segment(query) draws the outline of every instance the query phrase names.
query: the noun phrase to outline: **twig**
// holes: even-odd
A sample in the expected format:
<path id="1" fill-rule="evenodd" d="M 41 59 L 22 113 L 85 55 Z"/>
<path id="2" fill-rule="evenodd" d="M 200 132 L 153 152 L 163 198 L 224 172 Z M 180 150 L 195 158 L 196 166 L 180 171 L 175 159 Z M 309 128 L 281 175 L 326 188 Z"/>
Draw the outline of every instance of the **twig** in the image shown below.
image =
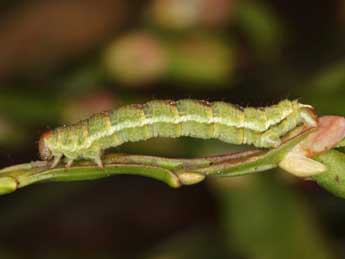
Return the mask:
<path id="1" fill-rule="evenodd" d="M 0 194 L 10 193 L 18 189 L 31 184 L 40 182 L 57 181 L 69 181 L 90 180 L 97 179 L 119 174 L 128 174 L 139 175 L 153 178 L 161 181 L 175 188 L 185 185 L 195 184 L 203 180 L 207 175 L 218 176 L 235 176 L 264 171 L 278 166 L 279 163 L 289 150 L 305 138 L 311 131 L 307 131 L 288 141 L 276 149 L 266 150 L 255 150 L 210 157 L 191 159 L 175 159 L 151 156 L 120 154 L 109 154 L 104 157 L 104 169 L 98 168 L 93 162 L 87 161 L 80 161 L 75 163 L 75 165 L 68 169 L 61 165 L 55 168 L 51 169 L 48 162 L 39 161 L 8 167 L 0 170 Z"/>

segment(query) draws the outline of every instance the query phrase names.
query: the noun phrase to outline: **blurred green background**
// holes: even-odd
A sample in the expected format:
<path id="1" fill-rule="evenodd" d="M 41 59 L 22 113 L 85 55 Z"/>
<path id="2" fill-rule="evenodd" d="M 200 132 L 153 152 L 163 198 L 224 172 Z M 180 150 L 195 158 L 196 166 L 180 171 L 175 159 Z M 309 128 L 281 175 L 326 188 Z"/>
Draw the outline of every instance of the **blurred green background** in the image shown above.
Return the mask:
<path id="1" fill-rule="evenodd" d="M 37 140 L 42 132 L 60 125 L 75 122 L 93 113 L 114 108 L 127 103 L 136 103 L 154 99 L 200 98 L 211 101 L 222 100 L 246 106 L 266 106 L 286 98 L 299 98 L 303 102 L 315 106 L 319 114 L 345 115 L 345 0 L 315 1 L 281 0 L 151 0 L 141 1 L 109 0 L 47 0 L 13 1 L 2 0 L 0 7 L 0 167 L 38 159 Z M 159 182 L 136 176 L 120 176 L 89 182 L 41 184 L 22 189 L 12 194 L 0 197 L 0 259 L 35 258 L 101 258 L 201 259 L 206 258 L 272 259 L 280 258 L 327 259 L 345 258 L 345 201 L 331 195 L 311 182 L 295 179 L 278 170 L 270 173 L 232 178 L 209 179 L 198 185 L 173 190 Z M 158 139 L 120 146 L 116 151 L 176 157 L 193 157 L 234 151 L 238 148 L 215 141 L 184 139 Z"/>

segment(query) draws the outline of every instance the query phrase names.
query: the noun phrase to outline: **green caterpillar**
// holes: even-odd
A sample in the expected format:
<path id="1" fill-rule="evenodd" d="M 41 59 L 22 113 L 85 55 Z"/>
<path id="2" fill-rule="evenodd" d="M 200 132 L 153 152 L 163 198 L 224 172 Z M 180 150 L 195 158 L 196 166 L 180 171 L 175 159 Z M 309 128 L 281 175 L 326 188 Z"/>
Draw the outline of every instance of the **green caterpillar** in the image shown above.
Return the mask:
<path id="1" fill-rule="evenodd" d="M 75 159 L 89 159 L 94 160 L 96 164 L 102 167 L 101 155 L 106 148 L 118 146 L 126 142 L 145 140 L 155 137 L 165 137 L 176 138 L 182 136 L 187 136 L 205 139 L 218 139 L 224 142 L 235 144 L 249 144 L 262 148 L 278 147 L 281 142 L 280 138 L 297 126 L 303 123 L 311 127 L 317 127 L 316 116 L 312 107 L 308 105 L 301 104 L 297 101 L 284 100 L 273 106 L 262 108 L 243 108 L 224 102 L 211 102 L 187 99 L 177 101 L 163 100 L 156 100 L 141 104 L 128 105 L 112 111 L 96 114 L 87 119 L 70 126 L 59 127 L 43 134 L 39 141 L 39 149 L 42 160 L 53 160 L 52 167 L 56 166 L 64 155 L 69 167 Z"/>

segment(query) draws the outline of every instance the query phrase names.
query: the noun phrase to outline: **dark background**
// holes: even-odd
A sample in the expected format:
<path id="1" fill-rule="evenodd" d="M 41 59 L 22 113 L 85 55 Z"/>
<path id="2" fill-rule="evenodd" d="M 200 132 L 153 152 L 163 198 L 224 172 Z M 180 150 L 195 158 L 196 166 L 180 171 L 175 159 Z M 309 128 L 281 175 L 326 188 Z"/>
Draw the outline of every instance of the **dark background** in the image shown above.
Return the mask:
<path id="1" fill-rule="evenodd" d="M 93 113 L 114 108 L 127 103 L 139 103 L 154 99 L 199 98 L 209 100 L 223 100 L 246 106 L 266 106 L 286 98 L 299 100 L 314 106 L 320 114 L 345 115 L 345 2 L 341 0 L 324 1 L 184 0 L 127 1 L 121 0 L 68 0 L 4 1 L 0 1 L 0 163 L 1 167 L 38 160 L 37 139 L 45 130 L 77 121 Z M 153 258 L 157 259 L 214 258 L 274 259 L 279 258 L 345 258 L 345 202 L 323 190 L 312 182 L 299 180 L 277 170 L 255 176 L 209 179 L 197 185 L 174 190 L 159 182 L 141 177 L 124 175 L 90 182 L 50 183 L 29 186 L 12 194 L 0 197 L 0 258 Z M 178 157 L 192 157 L 230 152 L 238 148 L 218 142 L 183 138 L 178 140 L 160 139 L 123 145 L 115 151 Z"/>

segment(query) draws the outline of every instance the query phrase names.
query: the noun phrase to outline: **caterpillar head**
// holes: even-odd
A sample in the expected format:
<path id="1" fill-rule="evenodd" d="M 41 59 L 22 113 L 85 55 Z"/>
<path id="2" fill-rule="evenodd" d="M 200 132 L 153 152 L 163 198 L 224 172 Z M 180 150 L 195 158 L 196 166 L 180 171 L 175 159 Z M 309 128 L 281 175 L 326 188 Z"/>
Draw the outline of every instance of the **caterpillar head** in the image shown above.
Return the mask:
<path id="1" fill-rule="evenodd" d="M 43 133 L 39 140 L 38 144 L 39 146 L 39 153 L 42 160 L 46 160 L 47 161 L 51 159 L 52 159 L 53 155 L 47 144 L 46 140 L 52 133 L 52 131 L 48 131 L 44 133 Z"/>

